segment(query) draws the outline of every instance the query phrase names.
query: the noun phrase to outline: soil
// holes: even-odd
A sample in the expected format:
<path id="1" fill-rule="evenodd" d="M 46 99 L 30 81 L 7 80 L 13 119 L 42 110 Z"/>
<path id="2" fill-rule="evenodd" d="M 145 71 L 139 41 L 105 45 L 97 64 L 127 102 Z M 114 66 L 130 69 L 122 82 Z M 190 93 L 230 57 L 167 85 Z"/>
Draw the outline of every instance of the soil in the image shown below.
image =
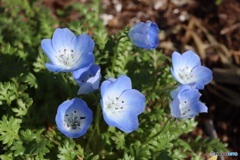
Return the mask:
<path id="1" fill-rule="evenodd" d="M 205 102 L 209 109 L 208 114 L 201 114 L 197 118 L 199 124 L 193 134 L 201 134 L 204 136 L 210 136 L 205 124 L 210 120 L 212 120 L 218 136 L 222 142 L 228 143 L 228 150 L 240 153 L 240 66 L 240 0 L 222 0 L 221 4 L 216 4 L 220 0 L 133 0 L 129 1 L 125 0 L 102 0 L 103 13 L 101 17 L 105 22 L 110 34 L 116 33 L 127 25 L 132 26 L 137 22 L 150 20 L 156 22 L 161 30 L 160 35 L 160 42 L 159 47 L 165 54 L 170 56 L 173 51 L 183 52 L 189 49 L 191 49 L 198 53 L 202 60 L 202 63 L 213 70 L 213 81 L 205 89 L 202 93 L 202 101 Z M 50 0 L 45 0 L 43 3 L 52 9 L 53 13 L 56 17 L 56 8 L 64 8 L 73 2 L 86 3 L 90 2 L 86 0 L 72 0 L 68 1 Z M 69 15 L 74 17 L 79 13 L 74 13 Z M 232 157 L 225 157 L 225 159 L 235 159 Z"/>

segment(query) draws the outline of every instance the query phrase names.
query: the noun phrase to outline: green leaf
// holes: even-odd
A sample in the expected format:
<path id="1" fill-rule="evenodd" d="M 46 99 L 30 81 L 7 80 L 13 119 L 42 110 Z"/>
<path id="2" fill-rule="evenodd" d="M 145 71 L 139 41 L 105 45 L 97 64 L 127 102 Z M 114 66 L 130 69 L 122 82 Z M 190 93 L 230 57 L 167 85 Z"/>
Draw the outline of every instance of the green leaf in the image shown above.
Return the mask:
<path id="1" fill-rule="evenodd" d="M 12 153 L 7 154 L 1 155 L 0 156 L 1 160 L 13 160 L 13 156 Z"/>
<path id="2" fill-rule="evenodd" d="M 0 121 L 0 141 L 2 141 L 2 143 L 7 145 L 8 147 L 12 145 L 13 144 L 15 140 L 19 139 L 18 133 L 20 126 L 20 121 L 19 119 L 15 119 L 11 116 L 8 121 L 8 119 L 5 115 L 2 117 L 2 121 Z"/>
<path id="3" fill-rule="evenodd" d="M 71 139 L 67 139 L 64 141 L 64 145 L 63 146 L 59 146 L 58 148 L 59 150 L 59 154 L 56 156 L 60 159 L 76 159 L 77 154 L 78 156 L 78 151 L 77 151 L 75 142 Z"/>
<path id="4" fill-rule="evenodd" d="M 116 148 L 117 149 L 124 149 L 125 147 L 125 135 L 123 133 L 119 132 L 117 132 L 116 135 L 111 137 L 114 142 L 115 142 Z"/>

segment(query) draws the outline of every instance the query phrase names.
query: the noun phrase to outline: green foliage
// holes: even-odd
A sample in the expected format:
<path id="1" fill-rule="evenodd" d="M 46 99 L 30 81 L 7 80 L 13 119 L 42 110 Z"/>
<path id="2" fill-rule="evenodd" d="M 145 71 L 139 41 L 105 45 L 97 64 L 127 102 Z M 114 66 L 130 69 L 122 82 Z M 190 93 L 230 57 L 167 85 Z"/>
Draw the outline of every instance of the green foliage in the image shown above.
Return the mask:
<path id="1" fill-rule="evenodd" d="M 132 45 L 126 36 L 125 32 L 121 33 L 117 39 L 117 43 L 112 47 L 114 47 L 112 53 L 113 54 L 111 58 L 111 65 L 106 70 L 106 77 L 115 77 L 115 75 L 126 74 L 127 74 L 127 65 L 132 58 L 132 55 L 130 55 L 132 50 Z M 114 41 L 114 38 L 112 38 L 111 41 Z"/>
<path id="2" fill-rule="evenodd" d="M 120 160 L 173 159 L 183 159 L 189 157 L 193 159 L 202 159 L 201 154 L 213 151 L 226 151 L 226 145 L 221 143 L 218 139 L 214 140 L 198 137 L 182 138 L 194 130 L 197 124 L 196 120 L 187 120 L 181 121 L 169 118 L 169 93 L 174 87 L 175 83 L 169 71 L 171 60 L 159 50 L 148 50 L 140 49 L 132 45 L 127 35 L 128 28 L 123 29 L 119 34 L 109 36 L 107 30 L 99 17 L 101 10 L 101 4 L 99 0 L 93 0 L 86 4 L 76 3 L 67 6 L 63 9 L 56 9 L 57 20 L 49 9 L 38 1 L 18 0 L 2 0 L 0 8 L 0 76 L 0 158 L 4 160 L 15 159 L 25 160 L 36 159 L 116 159 Z M 115 77 L 122 74 L 126 74 L 132 79 L 133 87 L 139 90 L 146 95 L 147 100 L 145 112 L 139 116 L 140 128 L 131 134 L 126 134 L 113 127 L 108 127 L 99 113 L 99 97 L 92 94 L 83 96 L 93 111 L 94 117 L 93 124 L 85 135 L 78 139 L 69 139 L 59 132 L 55 124 L 55 117 L 57 108 L 63 101 L 76 97 L 78 88 L 77 84 L 72 79 L 71 74 L 61 73 L 51 73 L 44 67 L 48 59 L 39 46 L 42 39 L 51 37 L 54 30 L 57 26 L 68 27 L 76 33 L 87 33 L 91 35 L 96 43 L 94 52 L 96 61 L 101 67 L 102 75 L 106 78 L 110 76 Z M 68 23 L 65 18 L 72 12 L 77 12 L 79 17 Z"/>
<path id="3" fill-rule="evenodd" d="M 2 142 L 2 144 L 6 144 L 8 147 L 12 145 L 14 141 L 15 140 L 19 138 L 18 133 L 20 126 L 20 122 L 19 122 L 20 120 L 19 119 L 15 119 L 11 116 L 8 121 L 8 119 L 5 115 L 2 118 L 1 122 L 0 120 L 0 135 L 1 133 L 0 139 Z"/>
<path id="4" fill-rule="evenodd" d="M 41 133 L 42 135 L 43 130 L 33 131 L 28 129 L 26 130 L 22 130 L 20 131 L 20 135 L 21 139 L 15 142 L 13 146 L 9 149 L 12 151 L 13 151 L 13 155 L 17 157 L 17 156 L 22 157 L 23 160 L 24 158 L 25 157 L 31 157 L 37 159 L 43 159 L 47 152 L 48 154 L 50 151 L 48 147 L 50 144 L 50 142 L 45 139 L 43 139 Z"/>
<path id="5" fill-rule="evenodd" d="M 83 157 L 83 151 L 84 153 L 83 149 L 72 140 L 70 139 L 66 139 L 68 140 L 65 140 L 63 145 L 58 147 L 59 151 L 58 158 L 61 159 L 75 159 L 80 156 Z"/>
<path id="6" fill-rule="evenodd" d="M 189 139 L 189 144 L 191 144 L 193 151 L 196 151 L 200 149 L 202 152 L 207 153 L 207 151 L 214 151 L 221 152 L 225 152 L 228 150 L 226 149 L 227 145 L 225 144 L 220 142 L 219 139 L 215 139 L 213 140 L 209 138 L 206 138 L 204 139 L 199 136 L 197 138 L 193 140 L 194 139 Z"/>

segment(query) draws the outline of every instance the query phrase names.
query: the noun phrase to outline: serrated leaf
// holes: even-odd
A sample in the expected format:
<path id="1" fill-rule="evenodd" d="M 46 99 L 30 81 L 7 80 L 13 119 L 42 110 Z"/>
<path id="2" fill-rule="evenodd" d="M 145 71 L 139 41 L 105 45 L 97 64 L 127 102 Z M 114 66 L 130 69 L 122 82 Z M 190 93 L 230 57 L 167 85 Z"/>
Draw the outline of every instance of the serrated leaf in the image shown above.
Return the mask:
<path id="1" fill-rule="evenodd" d="M 77 152 L 76 147 L 75 149 L 76 145 L 74 142 L 75 141 L 69 140 L 66 139 L 64 142 L 64 145 L 63 146 L 59 146 L 58 148 L 59 150 L 59 154 L 56 156 L 60 159 L 75 159 L 78 153 Z"/>
<path id="2" fill-rule="evenodd" d="M 0 121 L 0 139 L 2 142 L 2 143 L 7 145 L 8 147 L 12 145 L 15 139 L 16 141 L 19 138 L 18 133 L 20 126 L 20 121 L 19 119 L 15 119 L 11 116 L 8 121 L 8 119 L 5 115 L 2 117 L 2 121 Z"/>

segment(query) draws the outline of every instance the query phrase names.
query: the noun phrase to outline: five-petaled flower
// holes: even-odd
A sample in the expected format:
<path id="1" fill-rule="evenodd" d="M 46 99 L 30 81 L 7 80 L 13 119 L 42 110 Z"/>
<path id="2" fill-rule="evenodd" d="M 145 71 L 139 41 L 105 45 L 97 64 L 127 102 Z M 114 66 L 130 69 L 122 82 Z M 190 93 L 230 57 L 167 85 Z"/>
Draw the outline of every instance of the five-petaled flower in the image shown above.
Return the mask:
<path id="1" fill-rule="evenodd" d="M 157 47 L 158 47 L 159 41 L 158 35 L 159 33 L 159 29 L 157 25 L 153 22 L 149 22 L 143 23 L 145 22 L 139 22 L 131 28 L 128 34 L 128 35 L 132 41 L 134 45 L 135 45 L 141 48 L 149 49 L 153 49 Z"/>
<path id="2" fill-rule="evenodd" d="M 78 89 L 78 94 L 87 94 L 93 92 L 95 90 L 99 89 L 99 86 L 101 78 L 102 77 L 100 72 L 101 70 L 99 65 L 92 65 L 90 68 L 88 67 L 83 68 L 73 72 L 73 77 L 74 79 L 80 87 L 79 91 Z"/>
<path id="3" fill-rule="evenodd" d="M 204 103 L 200 102 L 199 99 L 201 95 L 198 90 L 199 89 L 194 88 L 189 85 L 180 85 L 179 87 L 171 92 L 171 98 L 173 99 L 171 103 L 170 102 L 171 115 L 174 117 L 182 119 L 191 118 L 192 118 L 199 113 L 207 112 L 208 109 L 207 108 Z"/>
<path id="4" fill-rule="evenodd" d="M 94 63 L 95 59 L 94 60 L 93 49 L 95 44 L 94 43 L 91 37 L 87 34 L 83 34 L 75 36 L 70 30 L 66 28 L 62 29 L 61 28 L 57 28 L 54 32 L 52 39 L 43 39 L 41 42 L 41 46 L 45 54 L 47 55 L 51 62 L 45 64 L 47 69 L 53 72 L 71 72 L 88 66 Z"/>
<path id="5" fill-rule="evenodd" d="M 143 112 L 145 108 L 145 96 L 141 93 L 138 91 L 134 89 L 132 89 L 131 79 L 124 75 L 122 75 L 116 79 L 112 78 L 109 78 L 102 83 L 100 89 L 102 98 L 101 100 L 101 104 L 103 112 L 104 119 L 109 126 L 114 126 L 127 133 L 129 133 L 137 129 L 139 125 L 138 118 L 137 116 Z"/>
<path id="6" fill-rule="evenodd" d="M 86 103 L 82 100 L 78 98 L 74 98 L 74 99 L 63 102 L 58 108 L 57 113 L 55 119 L 58 129 L 65 135 L 68 137 L 73 138 L 77 138 L 85 134 L 90 125 L 92 121 L 92 112 L 88 107 Z"/>
<path id="7" fill-rule="evenodd" d="M 172 63 L 173 65 L 171 69 L 171 72 L 173 76 L 179 83 L 183 84 L 187 84 L 193 86 L 194 86 L 199 89 L 204 89 L 204 85 L 208 84 L 212 79 L 212 71 L 208 68 L 204 66 L 201 66 L 201 64 L 200 59 L 198 55 L 192 51 L 187 51 L 182 54 L 182 55 L 179 53 L 175 51 L 172 55 Z"/>

